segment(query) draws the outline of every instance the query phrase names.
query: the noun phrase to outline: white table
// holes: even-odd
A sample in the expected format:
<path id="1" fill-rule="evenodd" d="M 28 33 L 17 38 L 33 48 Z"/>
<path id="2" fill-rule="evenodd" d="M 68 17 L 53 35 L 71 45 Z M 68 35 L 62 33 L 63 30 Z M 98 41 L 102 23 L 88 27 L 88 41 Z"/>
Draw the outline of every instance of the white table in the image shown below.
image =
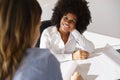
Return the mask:
<path id="1" fill-rule="evenodd" d="M 87 31 L 85 31 L 83 35 L 89 40 L 92 41 L 95 46 L 95 48 L 101 48 L 105 47 L 106 44 L 110 44 L 111 46 L 115 46 L 115 48 L 120 49 L 120 38 L 117 38 L 109 36 L 96 33 Z"/>
<path id="2" fill-rule="evenodd" d="M 62 75 L 64 80 L 70 80 L 70 76 L 76 71 L 79 71 L 81 74 L 84 80 L 116 80 L 120 79 L 120 53 L 119 53 L 116 51 L 110 46 L 106 46 L 105 48 L 102 48 L 95 51 L 96 52 L 92 54 L 88 59 L 84 60 L 69 61 L 62 63 L 61 62 L 61 67 Z"/>

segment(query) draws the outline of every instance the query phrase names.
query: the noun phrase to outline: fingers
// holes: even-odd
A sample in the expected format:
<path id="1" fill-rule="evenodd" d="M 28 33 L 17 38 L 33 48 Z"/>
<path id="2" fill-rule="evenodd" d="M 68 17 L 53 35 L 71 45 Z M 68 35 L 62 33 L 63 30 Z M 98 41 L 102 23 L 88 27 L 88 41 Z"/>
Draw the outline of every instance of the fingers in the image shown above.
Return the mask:
<path id="1" fill-rule="evenodd" d="M 80 58 L 83 59 L 87 59 L 89 57 L 89 53 L 87 51 L 81 50 L 80 51 Z"/>
<path id="2" fill-rule="evenodd" d="M 75 72 L 71 77 L 71 80 L 83 80 L 83 79 L 79 72 Z"/>
<path id="3" fill-rule="evenodd" d="M 89 57 L 89 53 L 86 51 L 82 50 L 79 50 L 75 51 L 72 55 L 74 60 L 75 59 L 87 59 Z"/>
<path id="4" fill-rule="evenodd" d="M 72 55 L 72 57 L 74 60 L 81 59 L 81 56 L 80 51 L 75 51 Z"/>

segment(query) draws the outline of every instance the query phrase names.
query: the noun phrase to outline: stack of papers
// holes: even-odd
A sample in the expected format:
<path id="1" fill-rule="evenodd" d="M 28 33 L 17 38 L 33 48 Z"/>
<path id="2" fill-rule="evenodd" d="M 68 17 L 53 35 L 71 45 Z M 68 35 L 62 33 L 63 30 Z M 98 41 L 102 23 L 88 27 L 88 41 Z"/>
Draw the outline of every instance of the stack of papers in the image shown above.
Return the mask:
<path id="1" fill-rule="evenodd" d="M 61 63 L 61 67 L 63 78 L 65 80 L 70 80 L 71 73 L 72 75 L 75 71 L 79 71 L 81 74 L 84 80 L 119 80 L 120 78 L 120 53 L 119 53 L 110 46 L 108 45 L 107 45 L 102 49 L 100 49 L 102 50 L 98 52 L 97 50 L 94 54 L 93 52 L 93 55 L 91 57 L 85 60 L 67 61 L 69 62 L 67 62 Z"/>

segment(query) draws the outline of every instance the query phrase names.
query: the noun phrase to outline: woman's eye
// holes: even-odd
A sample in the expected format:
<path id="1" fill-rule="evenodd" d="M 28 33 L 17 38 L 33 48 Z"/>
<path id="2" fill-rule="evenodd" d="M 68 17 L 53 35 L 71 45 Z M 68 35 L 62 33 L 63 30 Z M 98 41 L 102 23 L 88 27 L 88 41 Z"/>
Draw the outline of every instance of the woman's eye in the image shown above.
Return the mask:
<path id="1" fill-rule="evenodd" d="M 68 20 L 68 17 L 66 16 L 63 17 L 64 20 Z"/>
<path id="2" fill-rule="evenodd" d="M 72 24 L 76 24 L 76 20 L 74 19 L 70 19 L 66 16 L 63 16 L 63 20 L 68 22 Z"/>

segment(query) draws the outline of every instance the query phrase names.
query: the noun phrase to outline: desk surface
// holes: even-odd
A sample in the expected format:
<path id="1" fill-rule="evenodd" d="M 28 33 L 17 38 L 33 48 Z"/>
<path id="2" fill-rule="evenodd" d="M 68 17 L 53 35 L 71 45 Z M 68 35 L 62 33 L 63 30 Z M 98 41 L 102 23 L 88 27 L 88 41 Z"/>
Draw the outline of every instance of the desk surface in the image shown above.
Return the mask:
<path id="1" fill-rule="evenodd" d="M 72 72 L 78 71 L 80 72 L 84 80 L 116 80 L 120 79 L 120 54 L 111 47 L 109 46 L 106 47 L 100 50 L 96 50 L 96 52 L 91 55 L 90 58 L 89 58 L 85 60 L 67 61 L 69 62 L 67 62 L 61 63 L 61 67 L 62 73 L 64 80 L 70 80 L 70 76 L 74 73 Z M 77 67 L 76 65 L 77 62 Z"/>
<path id="2" fill-rule="evenodd" d="M 115 48 L 120 49 L 120 38 L 117 38 L 113 37 L 100 34 L 92 32 L 86 31 L 82 34 L 89 40 L 92 41 L 95 46 L 95 48 L 101 48 L 105 47 L 106 44 L 110 44 L 111 46 L 115 46 Z"/>

